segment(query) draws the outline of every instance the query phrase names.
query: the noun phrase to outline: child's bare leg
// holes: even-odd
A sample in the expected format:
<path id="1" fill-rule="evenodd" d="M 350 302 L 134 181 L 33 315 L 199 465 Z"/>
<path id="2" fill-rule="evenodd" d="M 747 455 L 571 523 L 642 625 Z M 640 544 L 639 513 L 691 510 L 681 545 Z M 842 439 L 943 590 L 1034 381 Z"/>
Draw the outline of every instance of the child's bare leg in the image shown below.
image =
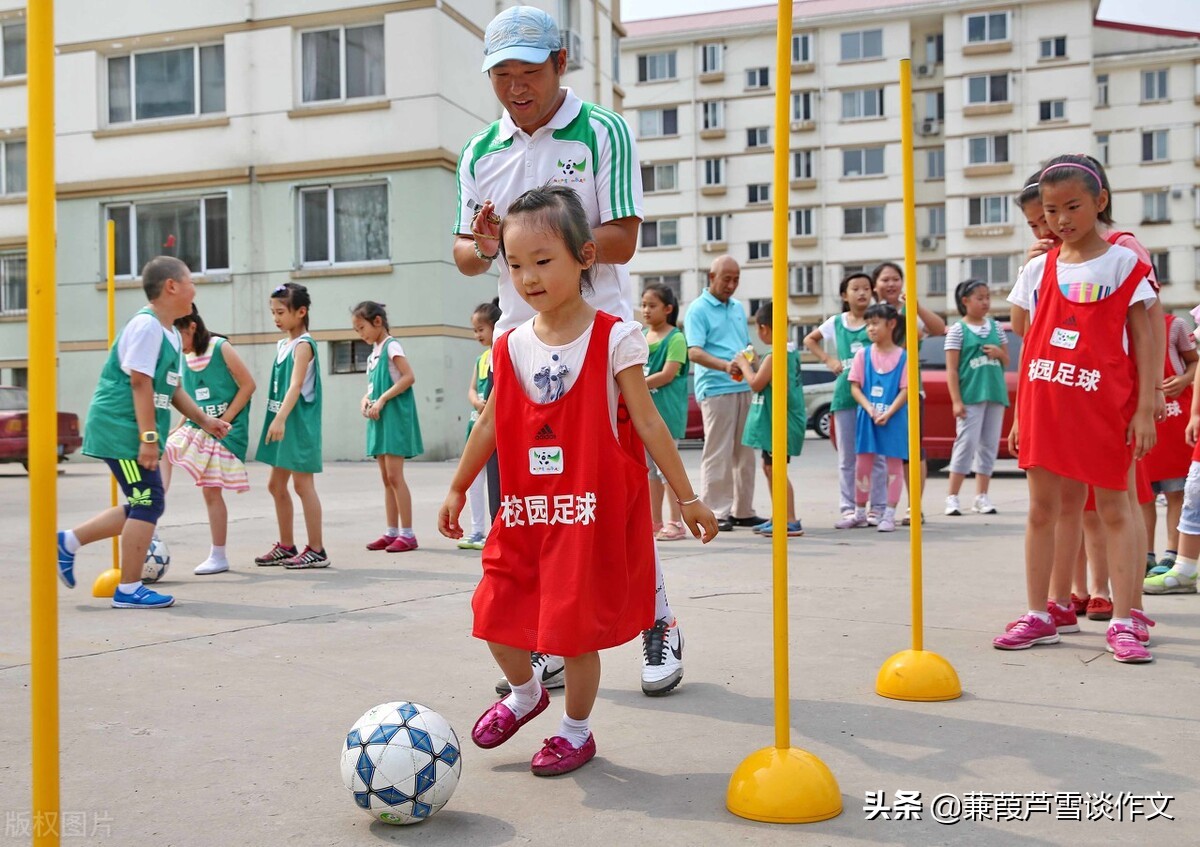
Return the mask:
<path id="1" fill-rule="evenodd" d="M 412 529 L 412 502 L 410 490 L 404 476 L 404 457 L 396 455 L 386 455 L 385 462 L 387 473 L 387 483 L 393 492 L 400 528 Z M 389 526 L 397 526 L 389 522 Z"/>
<path id="2" fill-rule="evenodd" d="M 962 486 L 966 478 L 964 474 L 960 474 L 952 471 L 949 474 L 949 485 L 948 494 L 951 496 L 958 496 Z"/>
<path id="3" fill-rule="evenodd" d="M 297 473 L 293 473 L 293 485 L 303 509 L 307 538 L 307 544 L 314 550 L 320 551 L 324 549 L 322 533 L 322 506 L 316 491 L 313 473 Z"/>
<path id="4" fill-rule="evenodd" d="M 565 711 L 567 716 L 573 720 L 585 720 L 589 717 L 597 695 L 601 672 L 601 663 L 599 653 L 594 651 L 574 657 L 564 657 L 566 681 Z"/>
<path id="5" fill-rule="evenodd" d="M 1132 587 L 1132 574 L 1136 573 L 1140 584 L 1144 573 L 1137 555 L 1138 548 L 1136 527 L 1142 522 L 1135 519 L 1128 492 L 1095 487 L 1097 512 L 1104 527 L 1112 578 L 1114 618 L 1129 618 L 1133 600 Z"/>
<path id="6" fill-rule="evenodd" d="M 1106 599 L 1110 599 L 1109 570 L 1108 553 L 1103 526 L 1096 511 L 1084 512 L 1084 535 L 1088 573 L 1088 581 L 1080 584 L 1086 586 L 1088 594 Z"/>
<path id="7" fill-rule="evenodd" d="M 1147 560 L 1156 558 L 1157 506 L 1155 500 L 1145 503 L 1138 503 L 1138 511 L 1133 512 L 1135 516 L 1140 516 L 1144 526 L 1146 541 L 1143 549 L 1149 554 Z"/>
<path id="8" fill-rule="evenodd" d="M 387 527 L 399 527 L 399 513 L 396 496 L 389 482 L 389 478 L 385 456 L 379 454 L 376 458 L 384 490 L 385 516 Z"/>
<path id="9" fill-rule="evenodd" d="M 283 468 L 273 467 L 270 473 L 268 481 L 268 492 L 273 498 L 279 531 L 279 543 L 286 547 L 294 547 L 294 508 L 288 488 L 288 482 L 291 476 L 291 472 Z"/>
<path id="10" fill-rule="evenodd" d="M 663 524 L 663 503 L 665 488 L 664 484 L 655 473 L 649 473 L 649 480 L 650 503 L 652 524 L 656 526 Z"/>
<path id="11" fill-rule="evenodd" d="M 127 520 L 127 507 L 122 505 L 109 508 L 74 528 L 73 532 L 81 545 L 85 545 L 96 541 L 121 535 Z"/>
<path id="12" fill-rule="evenodd" d="M 1086 485 L 1072 480 L 1064 480 L 1061 484 L 1060 507 L 1055 536 L 1055 555 L 1053 560 L 1050 590 L 1050 598 L 1063 607 L 1069 606 L 1072 574 L 1083 540 L 1082 517 L 1087 491 Z"/>
<path id="13" fill-rule="evenodd" d="M 1059 517 L 1063 478 L 1042 468 L 1034 467 L 1027 470 L 1027 479 L 1029 490 L 1029 506 L 1025 544 L 1027 596 L 1028 610 L 1042 612 L 1048 595 L 1055 554 L 1055 528 Z"/>
<path id="14" fill-rule="evenodd" d="M 986 495 L 989 491 L 991 476 L 977 473 L 975 474 L 977 495 Z"/>
<path id="15" fill-rule="evenodd" d="M 221 489 L 205 486 L 202 490 L 210 524 L 210 532 L 213 546 L 222 547 L 226 546 L 228 517 L 227 508 Z"/>
<path id="16" fill-rule="evenodd" d="M 796 515 L 794 501 L 794 489 L 789 477 L 786 484 L 787 517 L 788 523 L 792 523 L 796 522 Z"/>
<path id="17" fill-rule="evenodd" d="M 1072 578 L 1071 593 L 1085 600 L 1089 595 L 1087 584 L 1088 549 L 1087 540 L 1086 517 L 1085 518 L 1084 543 L 1080 547 L 1073 571 Z"/>
<path id="18" fill-rule="evenodd" d="M 1167 540 L 1167 550 L 1178 552 L 1181 541 L 1178 527 L 1182 514 L 1184 498 L 1184 492 L 1181 490 L 1166 492 L 1167 508 L 1166 516 L 1167 524 L 1166 530 Z"/>
<path id="19" fill-rule="evenodd" d="M 531 655 L 530 651 L 494 642 L 488 642 L 488 646 L 497 664 L 511 685 L 520 686 L 529 682 L 532 678 Z"/>
<path id="20" fill-rule="evenodd" d="M 146 556 L 156 525 L 134 518 L 125 521 L 121 534 L 121 583 L 126 585 L 138 582 L 142 579 Z"/>
<path id="21" fill-rule="evenodd" d="M 1132 530 L 1128 543 L 1133 547 L 1130 552 L 1129 567 L 1124 570 L 1126 578 L 1128 595 L 1132 608 L 1141 608 L 1141 600 L 1142 588 L 1147 568 L 1144 563 L 1146 552 L 1151 550 L 1152 539 L 1148 540 L 1145 521 L 1137 519 L 1145 514 L 1137 497 L 1136 472 L 1136 462 L 1132 462 L 1128 471 L 1126 493 Z M 1114 612 L 1116 616 L 1116 581 L 1121 578 L 1110 556 L 1110 566 L 1112 570 Z M 1119 616 L 1128 617 L 1127 613 Z"/>

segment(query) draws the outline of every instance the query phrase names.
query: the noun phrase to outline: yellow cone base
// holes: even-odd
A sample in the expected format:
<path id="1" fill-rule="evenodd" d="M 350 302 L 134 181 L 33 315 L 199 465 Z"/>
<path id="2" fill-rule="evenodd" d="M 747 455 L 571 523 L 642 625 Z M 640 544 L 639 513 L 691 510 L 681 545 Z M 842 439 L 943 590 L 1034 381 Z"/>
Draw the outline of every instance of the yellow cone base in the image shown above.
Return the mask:
<path id="1" fill-rule="evenodd" d="M 830 819 L 842 813 L 842 800 L 839 787 L 832 773 L 822 761 L 808 752 L 795 748 L 779 748 L 772 746 L 757 751 L 746 758 L 732 774 L 727 792 L 726 805 L 730 812 L 742 818 L 771 823 L 808 823 Z"/>
<path id="2" fill-rule="evenodd" d="M 876 693 L 887 698 L 910 701 L 942 701 L 955 699 L 961 696 L 962 690 L 957 673 L 947 660 L 937 654 L 922 650 L 906 650 L 895 654 L 886 661 L 878 673 L 876 683 Z"/>
<path id="3" fill-rule="evenodd" d="M 101 573 L 96 579 L 93 584 L 92 591 L 92 596 L 98 598 L 112 598 L 117 587 L 120 583 L 121 573 L 119 569 L 111 568 Z"/>

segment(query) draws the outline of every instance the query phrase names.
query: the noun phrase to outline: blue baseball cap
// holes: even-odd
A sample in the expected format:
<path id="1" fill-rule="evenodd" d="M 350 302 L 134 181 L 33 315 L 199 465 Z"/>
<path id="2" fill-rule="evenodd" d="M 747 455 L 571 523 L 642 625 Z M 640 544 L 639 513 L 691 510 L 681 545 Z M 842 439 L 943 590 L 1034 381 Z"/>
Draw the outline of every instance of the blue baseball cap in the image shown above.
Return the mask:
<path id="1" fill-rule="evenodd" d="M 558 25 L 549 14 L 538 8 L 518 5 L 510 8 L 495 17 L 486 28 L 484 40 L 484 62 L 481 70 L 485 72 L 501 62 L 512 60 L 534 64 L 544 63 L 552 52 L 562 49 L 562 41 Z"/>

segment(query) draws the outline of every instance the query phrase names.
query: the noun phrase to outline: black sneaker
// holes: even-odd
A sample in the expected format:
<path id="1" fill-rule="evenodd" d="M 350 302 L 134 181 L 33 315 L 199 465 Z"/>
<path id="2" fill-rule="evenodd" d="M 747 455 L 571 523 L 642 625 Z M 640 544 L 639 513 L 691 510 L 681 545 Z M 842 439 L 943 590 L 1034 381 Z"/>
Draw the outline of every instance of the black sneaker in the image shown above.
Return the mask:
<path id="1" fill-rule="evenodd" d="M 286 560 L 295 557 L 298 552 L 295 546 L 289 547 L 277 542 L 266 554 L 255 558 L 255 564 L 259 566 L 277 566 Z"/>
<path id="2" fill-rule="evenodd" d="M 737 527 L 752 527 L 757 526 L 765 522 L 765 519 L 754 515 L 748 517 L 736 518 L 738 517 L 731 518 L 733 525 Z"/>
<path id="3" fill-rule="evenodd" d="M 647 696 L 663 696 L 671 692 L 681 682 L 683 674 L 682 656 L 683 646 L 683 638 L 676 621 L 660 618 L 655 623 L 654 627 L 642 632 L 643 652 L 642 689 Z"/>
<path id="4" fill-rule="evenodd" d="M 736 524 L 732 518 L 723 518 L 717 520 L 717 527 L 719 532 L 731 532 Z"/>

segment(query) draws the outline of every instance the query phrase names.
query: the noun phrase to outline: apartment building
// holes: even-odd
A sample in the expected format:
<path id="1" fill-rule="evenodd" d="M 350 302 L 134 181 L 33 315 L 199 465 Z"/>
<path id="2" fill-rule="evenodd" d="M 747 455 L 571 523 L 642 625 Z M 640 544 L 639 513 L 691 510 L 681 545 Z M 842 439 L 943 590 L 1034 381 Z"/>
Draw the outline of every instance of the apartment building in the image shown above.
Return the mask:
<path id="1" fill-rule="evenodd" d="M 324 393 L 324 442 L 327 459 L 361 459 L 366 442 L 358 403 L 365 390 L 366 347 L 350 329 L 350 308 L 364 298 L 383 302 L 417 377 L 415 390 L 428 458 L 446 458 L 460 452 L 469 408 L 465 395 L 477 349 L 468 321 L 475 304 L 495 297 L 495 276 L 462 278 L 450 257 L 457 201 L 455 167 L 462 144 L 501 110 L 480 67 L 484 27 L 508 0 L 403 0 L 373 3 L 350 0 L 212 0 L 201 3 L 104 3 L 58 0 L 56 22 L 59 395 L 61 408 L 83 415 L 105 356 L 105 223 L 116 222 L 117 322 L 125 321 L 144 302 L 137 273 L 149 256 L 168 252 L 187 261 L 197 283 L 197 303 L 212 330 L 228 334 L 263 386 L 271 368 L 277 334 L 268 313 L 269 292 L 287 280 L 302 282 L 312 294 L 311 330 L 319 345 Z M 0 384 L 24 382 L 28 325 L 25 310 L 25 131 L 24 10 L 17 3 L 0 4 Z M 571 59 L 567 81 L 584 99 L 614 105 L 614 46 L 621 29 L 615 0 L 551 0 L 538 3 L 561 22 Z M 256 398 L 251 427 L 257 434 L 265 403 Z"/>
<path id="2" fill-rule="evenodd" d="M 1090 151 L 1105 163 L 1115 190 L 1113 200 L 1118 226 L 1135 231 L 1155 256 L 1167 307 L 1180 312 L 1197 304 L 1200 257 L 1195 246 L 1200 206 L 1200 42 L 1097 26 L 1092 0 L 808 0 L 796 3 L 790 67 L 784 81 L 775 75 L 775 5 L 630 23 L 620 50 L 627 116 L 638 135 L 648 215 L 632 266 L 637 277 L 675 284 L 685 302 L 699 296 L 711 258 L 728 251 L 744 265 L 740 296 L 750 301 L 770 297 L 772 192 L 788 192 L 790 316 L 797 339 L 840 307 L 837 286 L 846 273 L 904 257 L 900 135 L 899 60 L 912 59 L 918 291 L 933 309 L 956 316 L 952 295 L 957 281 L 976 276 L 992 283 L 998 314 L 1030 240 L 1026 224 L 1012 198 L 1043 161 L 1062 152 Z M 781 83 L 789 88 L 789 183 L 773 185 L 774 92 Z"/>

